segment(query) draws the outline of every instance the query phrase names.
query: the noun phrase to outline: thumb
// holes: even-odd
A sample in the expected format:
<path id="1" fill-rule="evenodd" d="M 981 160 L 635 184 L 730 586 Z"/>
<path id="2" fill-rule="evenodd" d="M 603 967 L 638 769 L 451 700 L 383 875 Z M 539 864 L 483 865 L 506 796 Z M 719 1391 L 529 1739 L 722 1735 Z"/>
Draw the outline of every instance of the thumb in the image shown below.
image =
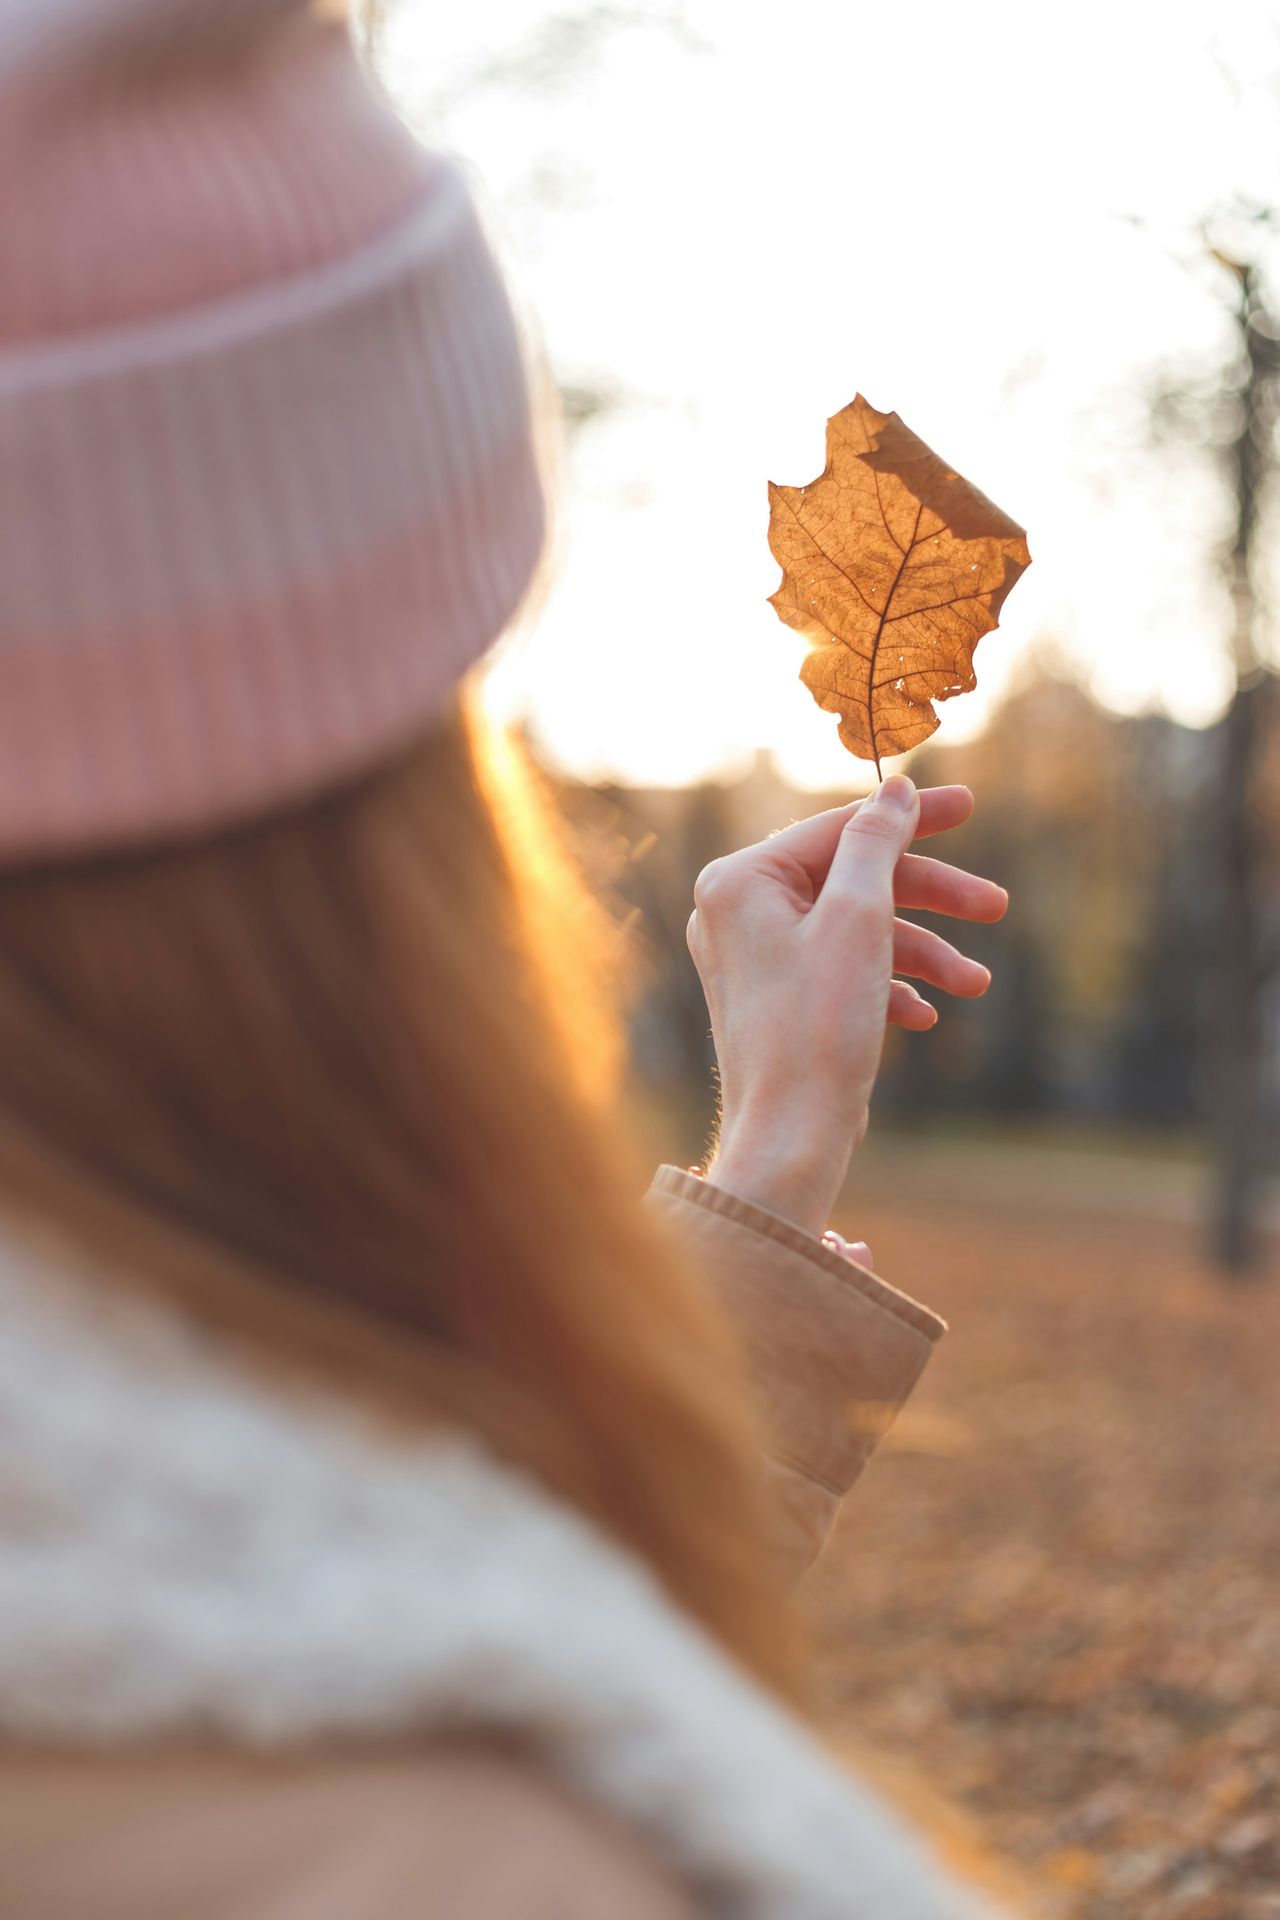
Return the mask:
<path id="1" fill-rule="evenodd" d="M 911 779 L 895 773 L 884 780 L 876 791 L 843 826 L 821 897 L 822 901 L 861 900 L 869 896 L 892 898 L 893 873 L 898 861 L 914 839 L 920 816 L 920 797 Z"/>

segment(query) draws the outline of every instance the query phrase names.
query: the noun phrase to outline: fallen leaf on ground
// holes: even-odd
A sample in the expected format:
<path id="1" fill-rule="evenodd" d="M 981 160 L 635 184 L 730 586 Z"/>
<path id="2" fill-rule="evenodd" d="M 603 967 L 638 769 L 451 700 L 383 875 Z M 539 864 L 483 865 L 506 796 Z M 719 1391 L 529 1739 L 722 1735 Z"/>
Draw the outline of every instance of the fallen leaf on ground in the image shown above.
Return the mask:
<path id="1" fill-rule="evenodd" d="M 803 488 L 770 484 L 770 548 L 783 569 L 783 582 L 770 600 L 780 618 L 813 644 L 800 675 L 822 708 L 841 715 L 840 738 L 851 753 L 875 762 L 923 742 L 940 724 L 932 702 L 974 689 L 973 652 L 981 636 L 997 627 L 1000 606 L 1030 561 L 1025 531 L 937 455 L 893 413 L 879 413 L 860 395 L 827 422 L 827 464 L 820 478 Z"/>

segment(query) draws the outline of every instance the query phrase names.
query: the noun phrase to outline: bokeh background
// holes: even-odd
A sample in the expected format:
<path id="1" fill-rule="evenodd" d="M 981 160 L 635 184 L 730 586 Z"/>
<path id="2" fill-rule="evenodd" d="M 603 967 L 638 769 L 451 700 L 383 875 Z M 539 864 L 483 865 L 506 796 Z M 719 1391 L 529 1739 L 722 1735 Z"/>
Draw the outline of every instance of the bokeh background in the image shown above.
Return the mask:
<path id="1" fill-rule="evenodd" d="M 905 420 L 1028 527 L 1035 564 L 976 658 L 980 684 L 909 764 L 918 781 L 968 780 L 980 809 L 953 852 L 1011 888 L 1010 918 L 969 941 L 996 974 L 985 1002 L 945 1006 L 935 1034 L 892 1042 L 871 1141 L 856 1161 L 839 1225 L 871 1240 L 881 1272 L 950 1315 L 955 1328 L 810 1589 L 824 1690 L 836 1716 L 960 1807 L 976 1845 L 1023 1876 L 1030 1908 L 1090 1920 L 1142 1914 L 1249 1920 L 1280 1915 L 1280 452 L 1280 10 L 1259 0 L 876 6 L 830 0 L 643 0 L 638 4 L 386 0 L 373 23 L 380 71 L 416 126 L 473 171 L 566 420 L 553 586 L 539 617 L 507 642 L 487 691 L 545 766 L 644 956 L 630 1097 L 663 1157 L 697 1159 L 713 1120 L 706 1011 L 682 941 L 694 873 L 711 857 L 868 785 L 796 678 L 801 645 L 770 613 L 765 479 L 801 483 L 820 471 L 824 420 L 858 390 Z"/>

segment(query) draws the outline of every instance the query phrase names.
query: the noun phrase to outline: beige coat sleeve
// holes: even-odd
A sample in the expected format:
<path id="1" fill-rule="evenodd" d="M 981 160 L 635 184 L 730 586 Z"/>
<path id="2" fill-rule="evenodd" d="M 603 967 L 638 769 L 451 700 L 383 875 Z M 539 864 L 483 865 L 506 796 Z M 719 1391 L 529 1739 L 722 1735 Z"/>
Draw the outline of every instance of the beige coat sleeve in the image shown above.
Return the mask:
<path id="1" fill-rule="evenodd" d="M 672 1166 L 663 1166 L 655 1177 L 647 1203 L 662 1217 L 721 1297 L 737 1327 L 758 1390 L 779 1491 L 784 1550 L 804 1567 L 821 1551 L 841 1502 L 918 1379 L 945 1324 L 937 1315 L 786 1220 Z"/>
<path id="2" fill-rule="evenodd" d="M 515 1755 L 447 1743 L 412 1752 L 270 1760 L 229 1753 L 145 1753 L 98 1757 L 0 1756 L 0 1905 L 17 1920 L 302 1920 L 654 1920 L 697 1920 L 703 1909 L 638 1840 L 560 1789 Z"/>

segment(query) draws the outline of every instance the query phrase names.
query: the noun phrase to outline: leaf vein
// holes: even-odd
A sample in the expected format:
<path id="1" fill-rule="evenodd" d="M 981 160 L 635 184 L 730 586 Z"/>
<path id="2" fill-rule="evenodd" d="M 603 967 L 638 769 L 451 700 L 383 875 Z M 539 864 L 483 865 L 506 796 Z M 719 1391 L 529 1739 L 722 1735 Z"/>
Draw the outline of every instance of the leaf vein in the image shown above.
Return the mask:
<path id="1" fill-rule="evenodd" d="M 874 683 L 876 663 L 893 599 L 906 567 L 911 547 L 903 548 L 899 545 L 902 559 L 887 597 L 872 644 L 868 662 L 868 679 L 867 710 L 869 734 L 878 776 L 882 777 L 876 731 L 874 705 Z M 918 503 L 912 535 L 913 544 L 923 512 L 923 503 Z"/>
<path id="2" fill-rule="evenodd" d="M 879 479 L 877 470 L 873 466 L 871 470 L 878 508 L 884 529 L 899 552 L 903 555 L 904 560 L 911 548 L 904 548 L 893 532 L 883 505 L 880 489 Z M 920 516 L 918 512 L 916 523 L 917 528 Z"/>
<path id="3" fill-rule="evenodd" d="M 974 593 L 956 593 L 944 601 L 928 604 L 922 607 L 905 609 L 901 612 L 887 617 L 886 624 L 891 624 L 911 618 L 918 614 L 925 614 L 957 606 L 973 600 L 977 600 L 980 596 Z"/>
<path id="4" fill-rule="evenodd" d="M 853 588 L 864 605 L 871 614 L 878 619 L 882 618 L 882 611 L 868 600 L 857 581 L 823 546 L 811 529 L 801 518 L 797 510 L 785 496 L 780 495 L 797 524 L 819 553 Z"/>

